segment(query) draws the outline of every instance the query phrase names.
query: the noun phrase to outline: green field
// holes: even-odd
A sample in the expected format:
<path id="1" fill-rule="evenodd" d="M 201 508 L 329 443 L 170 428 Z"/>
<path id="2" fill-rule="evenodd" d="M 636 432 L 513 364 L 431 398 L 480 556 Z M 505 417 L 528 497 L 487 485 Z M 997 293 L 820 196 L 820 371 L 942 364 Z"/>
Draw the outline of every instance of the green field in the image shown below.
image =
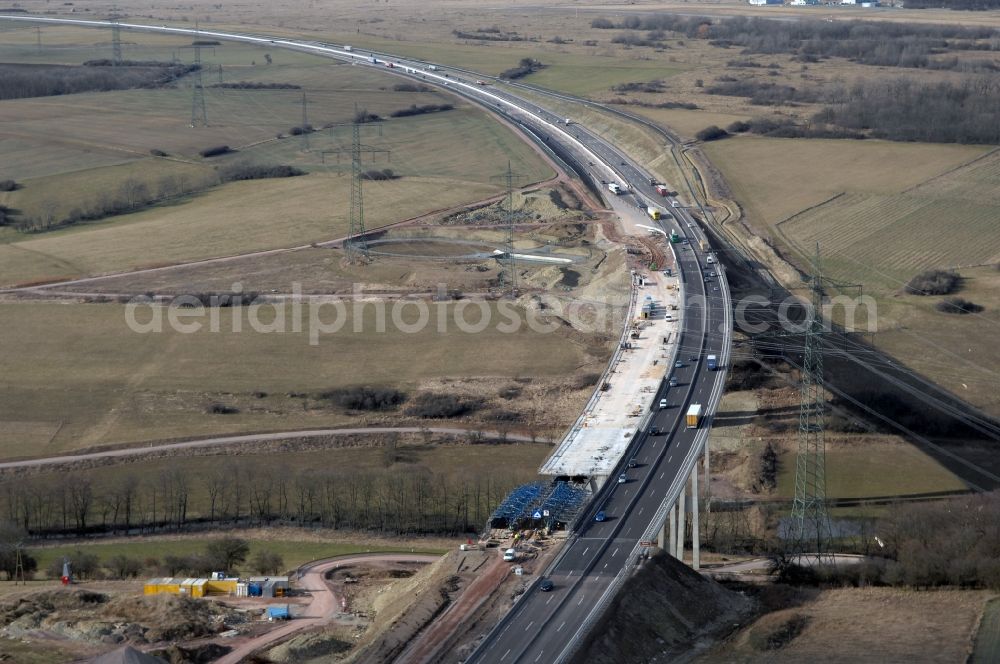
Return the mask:
<path id="1" fill-rule="evenodd" d="M 984 154 L 989 149 L 978 146 L 946 145 L 873 141 L 802 139 L 781 139 L 743 136 L 705 144 L 702 148 L 715 166 L 724 174 L 736 200 L 743 206 L 749 222 L 765 235 L 774 224 L 810 209 L 839 194 L 895 195 L 902 193 L 936 176 L 943 174 Z"/>
<path id="2" fill-rule="evenodd" d="M 348 232 L 350 179 L 316 174 L 305 177 L 231 183 L 173 204 L 110 218 L 102 222 L 74 226 L 62 231 L 33 235 L 0 246 L 0 283 L 7 285 L 114 272 L 304 244 L 344 237 Z M 428 190 L 440 186 L 437 180 L 426 178 L 405 178 L 400 180 L 366 183 L 366 226 L 371 229 L 494 194 L 496 188 L 474 182 L 442 191 L 435 197 L 426 196 Z"/>
<path id="3" fill-rule="evenodd" d="M 777 226 L 779 232 L 804 254 L 819 243 L 826 273 L 845 282 L 849 279 L 863 283 L 867 289 L 885 292 L 896 292 L 914 275 L 927 268 L 985 264 L 1000 261 L 1000 233 L 993 232 L 1000 214 L 1000 205 L 982 205 L 963 199 L 925 198 L 914 192 L 890 196 L 848 194 L 788 219 Z"/>
<path id="4" fill-rule="evenodd" d="M 212 332 L 207 318 L 200 333 L 180 334 L 165 324 L 163 334 L 130 332 L 122 305 L 68 305 L 53 303 L 0 303 L 0 324 L 6 341 L 0 348 L 0 366 L 5 367 L 0 387 L 0 456 L 42 456 L 82 447 L 225 433 L 354 425 L 369 421 L 332 407 L 307 409 L 298 393 L 312 393 L 350 384 L 393 385 L 408 389 L 447 379 L 479 380 L 487 391 L 515 376 L 554 377 L 567 375 L 592 361 L 583 346 L 567 342 L 565 334 L 532 332 L 525 324 L 518 333 L 502 333 L 495 325 L 506 320 L 491 306 L 492 326 L 479 333 L 460 333 L 453 321 L 438 335 L 436 318 L 423 330 L 409 335 L 388 324 L 385 332 L 376 332 L 374 309 L 366 309 L 361 333 L 354 334 L 351 307 L 340 333 L 319 336 L 319 345 L 310 345 L 308 323 L 304 320 L 301 333 L 292 331 L 290 313 L 284 333 L 256 333 L 250 328 L 246 311 L 220 309 L 219 333 Z M 206 411 L 216 401 L 239 407 L 239 414 L 217 415 Z M 243 333 L 233 332 L 232 313 L 236 311 Z M 332 322 L 335 315 L 329 308 L 322 312 L 324 322 Z M 442 305 L 449 322 L 455 310 L 452 305 Z M 477 307 L 466 313 L 470 322 L 477 320 Z M 403 310 L 403 319 L 412 320 L 414 309 Z M 260 316 L 263 323 L 272 320 L 266 309 Z"/>
<path id="5" fill-rule="evenodd" d="M 141 541 L 116 542 L 112 543 L 89 542 L 81 544 L 53 546 L 30 549 L 38 562 L 38 569 L 44 571 L 48 565 L 79 549 L 98 556 L 102 562 L 118 555 L 144 560 L 148 558 L 161 559 L 169 555 L 187 555 L 203 551 L 209 538 L 195 538 L 173 539 L 157 537 Z M 330 557 L 369 552 L 410 552 L 434 554 L 443 554 L 442 549 L 393 546 L 384 544 L 370 545 L 309 540 L 280 539 L 256 540 L 251 539 L 249 559 L 259 550 L 271 551 L 280 554 L 284 561 L 286 570 L 292 570 L 307 562 Z M 245 569 L 231 571 L 250 574 L 253 570 Z"/>
<path id="6" fill-rule="evenodd" d="M 904 443 L 871 441 L 865 437 L 862 442 L 836 445 L 828 442 L 826 450 L 826 484 L 828 498 L 856 498 L 897 495 L 942 491 L 963 490 L 967 488 L 961 480 L 914 446 Z M 794 495 L 795 469 L 795 451 L 786 451 L 779 454 L 779 469 L 776 495 L 790 500 Z"/>

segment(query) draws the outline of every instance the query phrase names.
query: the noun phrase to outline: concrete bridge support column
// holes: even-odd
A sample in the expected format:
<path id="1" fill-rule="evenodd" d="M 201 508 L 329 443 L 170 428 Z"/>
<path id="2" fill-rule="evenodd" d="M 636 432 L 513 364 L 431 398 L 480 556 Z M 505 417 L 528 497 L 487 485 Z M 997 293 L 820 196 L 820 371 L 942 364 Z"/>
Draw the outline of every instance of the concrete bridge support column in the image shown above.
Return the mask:
<path id="1" fill-rule="evenodd" d="M 699 513 L 698 468 L 696 463 L 692 471 L 691 476 L 692 516 L 691 515 L 692 533 L 692 565 L 695 570 L 700 569 L 700 550 L 699 527 Z"/>
<path id="2" fill-rule="evenodd" d="M 709 444 L 706 438 L 704 456 L 704 480 L 705 502 L 706 522 L 707 520 L 707 516 L 710 512 L 711 497 L 710 488 L 710 467 Z"/>
<path id="3" fill-rule="evenodd" d="M 678 518 L 677 537 L 675 558 L 683 562 L 684 558 L 685 530 L 686 502 L 687 483 L 686 481 L 680 495 L 677 508 L 678 510 Z"/>
<path id="4" fill-rule="evenodd" d="M 669 550 L 671 556 L 675 556 L 677 544 L 677 519 L 678 511 L 676 501 L 671 508 L 668 515 L 669 523 Z"/>

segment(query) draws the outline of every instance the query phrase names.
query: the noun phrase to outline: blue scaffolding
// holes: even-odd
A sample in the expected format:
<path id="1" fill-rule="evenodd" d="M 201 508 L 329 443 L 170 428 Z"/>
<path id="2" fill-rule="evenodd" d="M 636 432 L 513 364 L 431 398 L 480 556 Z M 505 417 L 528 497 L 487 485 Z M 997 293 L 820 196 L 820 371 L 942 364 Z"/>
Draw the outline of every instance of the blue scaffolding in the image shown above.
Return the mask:
<path id="1" fill-rule="evenodd" d="M 585 488 L 563 481 L 556 482 L 553 489 L 542 504 L 541 509 L 545 523 L 551 528 L 569 523 L 576 515 L 590 497 L 590 492 Z"/>
<path id="2" fill-rule="evenodd" d="M 530 515 L 532 506 L 538 502 L 545 489 L 545 484 L 540 482 L 518 486 L 509 494 L 494 512 L 490 519 L 490 528 L 506 528 L 513 527 L 526 513 Z"/>
<path id="3" fill-rule="evenodd" d="M 590 490 L 564 481 L 558 481 L 549 483 L 537 482 L 518 487 L 512 491 L 490 517 L 490 528 L 506 528 L 527 527 L 544 525 L 550 528 L 557 528 L 570 522 L 590 497 Z"/>

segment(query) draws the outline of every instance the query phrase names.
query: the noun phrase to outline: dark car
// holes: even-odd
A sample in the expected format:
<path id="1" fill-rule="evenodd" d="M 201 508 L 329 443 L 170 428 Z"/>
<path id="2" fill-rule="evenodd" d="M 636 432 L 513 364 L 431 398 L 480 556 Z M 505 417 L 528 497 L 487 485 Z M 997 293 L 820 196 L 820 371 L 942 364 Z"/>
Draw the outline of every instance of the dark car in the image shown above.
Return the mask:
<path id="1" fill-rule="evenodd" d="M 637 458 L 633 457 L 629 462 L 628 466 L 631 468 L 635 468 L 639 466 L 639 462 Z"/>
<path id="2" fill-rule="evenodd" d="M 652 426 L 649 432 L 651 436 L 656 436 L 662 434 L 661 429 L 657 426 Z"/>
<path id="3" fill-rule="evenodd" d="M 595 521 L 598 522 L 602 522 L 606 521 L 606 514 L 603 510 L 596 513 L 595 517 Z"/>
<path id="4" fill-rule="evenodd" d="M 551 591 L 554 587 L 554 583 L 549 579 L 543 579 L 540 583 L 539 590 L 543 592 L 547 592 Z"/>

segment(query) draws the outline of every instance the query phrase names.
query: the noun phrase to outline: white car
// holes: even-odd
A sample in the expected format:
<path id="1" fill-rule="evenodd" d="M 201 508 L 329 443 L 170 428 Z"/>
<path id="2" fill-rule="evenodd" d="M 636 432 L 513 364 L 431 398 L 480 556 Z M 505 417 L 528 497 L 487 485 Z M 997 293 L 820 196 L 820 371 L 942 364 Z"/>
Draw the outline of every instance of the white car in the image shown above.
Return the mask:
<path id="1" fill-rule="evenodd" d="M 659 405 L 659 409 L 662 410 L 667 408 L 667 399 L 664 398 L 660 400 Z"/>

